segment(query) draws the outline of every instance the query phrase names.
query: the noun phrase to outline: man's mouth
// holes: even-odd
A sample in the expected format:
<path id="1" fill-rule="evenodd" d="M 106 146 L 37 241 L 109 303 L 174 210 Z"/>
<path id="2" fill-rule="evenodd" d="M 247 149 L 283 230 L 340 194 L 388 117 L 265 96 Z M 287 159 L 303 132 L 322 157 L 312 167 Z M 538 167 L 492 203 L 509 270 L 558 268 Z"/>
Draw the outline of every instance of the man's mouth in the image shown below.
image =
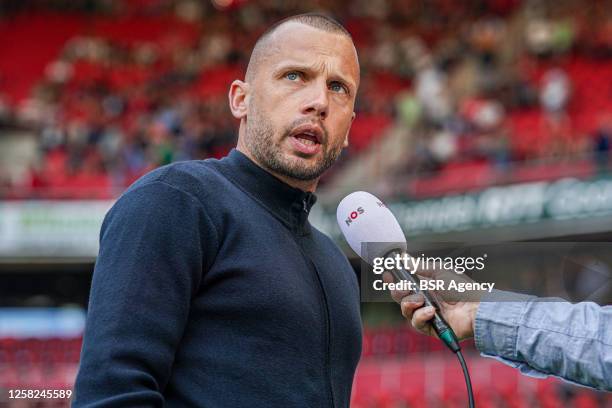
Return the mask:
<path id="1" fill-rule="evenodd" d="M 307 145 L 312 145 L 319 144 L 319 142 L 316 136 L 306 133 L 301 133 L 294 136 L 294 137 L 298 139 L 303 143 Z"/>
<path id="2" fill-rule="evenodd" d="M 290 134 L 290 138 L 292 139 L 294 148 L 299 152 L 305 155 L 312 155 L 319 152 L 321 147 L 324 136 L 324 134 L 321 128 L 315 125 L 306 124 L 296 127 Z"/>

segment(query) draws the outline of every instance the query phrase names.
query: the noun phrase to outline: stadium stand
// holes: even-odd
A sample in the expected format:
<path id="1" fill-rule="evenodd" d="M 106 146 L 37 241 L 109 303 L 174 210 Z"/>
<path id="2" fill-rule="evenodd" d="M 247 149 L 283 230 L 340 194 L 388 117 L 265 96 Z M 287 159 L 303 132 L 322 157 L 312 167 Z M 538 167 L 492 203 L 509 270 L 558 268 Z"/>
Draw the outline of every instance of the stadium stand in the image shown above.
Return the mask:
<path id="1" fill-rule="evenodd" d="M 446 192 L 449 187 L 461 191 L 501 181 L 509 164 L 520 170 L 522 162 L 568 160 L 603 148 L 597 140 L 610 138 L 612 99 L 612 83 L 608 20 L 597 14 L 597 7 L 582 8 L 572 1 L 557 10 L 543 4 L 540 8 L 516 1 L 501 1 L 478 7 L 470 2 L 460 5 L 438 1 L 435 10 L 422 4 L 405 11 L 399 3 L 389 2 L 387 11 L 363 11 L 355 15 L 339 14 L 353 32 L 360 52 L 364 80 L 359 99 L 348 158 L 367 151 L 368 144 L 383 137 L 391 124 L 413 122 L 404 130 L 417 136 L 400 175 L 411 175 L 401 192 L 415 197 Z M 234 141 L 234 124 L 225 106 L 227 84 L 243 71 L 252 40 L 247 31 L 258 32 L 267 22 L 266 17 L 293 11 L 290 7 L 241 5 L 242 14 L 199 9 L 190 2 L 154 2 L 143 10 L 124 1 L 123 8 L 89 13 L 85 20 L 77 13 L 13 12 L 0 25 L 5 34 L 0 74 L 6 121 L 36 131 L 42 157 L 18 180 L 3 178 L 9 195 L 113 197 L 144 172 L 170 161 L 224 155 Z M 200 17 L 187 19 L 180 12 L 187 4 L 199 11 Z M 35 44 L 30 53 L 10 44 Z M 408 19 L 414 23 L 411 30 L 403 28 Z M 259 19 L 248 19 L 249 12 L 259 14 Z"/>

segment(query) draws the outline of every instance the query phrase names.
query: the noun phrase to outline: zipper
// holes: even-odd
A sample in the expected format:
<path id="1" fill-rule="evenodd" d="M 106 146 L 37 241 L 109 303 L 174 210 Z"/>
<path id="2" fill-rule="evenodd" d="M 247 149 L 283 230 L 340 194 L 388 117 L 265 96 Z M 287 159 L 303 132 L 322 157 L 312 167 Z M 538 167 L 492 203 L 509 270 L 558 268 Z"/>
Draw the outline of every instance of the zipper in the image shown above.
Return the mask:
<path id="1" fill-rule="evenodd" d="M 315 274 L 320 293 L 320 303 L 324 311 L 325 329 L 325 356 L 324 363 L 326 382 L 325 380 L 329 404 L 329 407 L 335 407 L 333 392 L 333 388 L 331 382 L 331 331 L 330 314 L 328 301 L 318 269 L 310 257 L 306 255 L 304 248 L 298 237 L 299 246 L 303 256 L 308 260 Z"/>
<path id="2" fill-rule="evenodd" d="M 303 196 L 302 203 L 302 209 L 304 213 L 308 214 L 310 210 L 310 208 L 309 208 L 314 197 L 313 198 L 313 193 L 309 192 L 308 192 Z"/>
<path id="3" fill-rule="evenodd" d="M 333 393 L 331 369 L 331 329 L 329 303 L 324 288 L 319 271 L 312 259 L 307 255 L 301 241 L 302 238 L 298 236 L 297 239 L 299 248 L 303 255 L 309 262 L 314 272 L 319 289 L 320 294 L 319 298 L 321 306 L 324 312 L 325 328 L 324 336 L 325 338 L 325 350 L 324 365 L 326 381 L 325 380 L 329 404 L 328 407 L 335 408 L 335 403 Z M 309 213 L 309 206 L 312 194 L 310 193 L 306 193 L 302 200 L 302 206 L 303 216 L 307 217 Z"/>
<path id="4" fill-rule="evenodd" d="M 330 407 L 335 407 L 335 404 L 333 394 L 333 388 L 331 382 L 331 356 L 330 352 L 331 346 L 331 332 L 330 315 L 328 302 L 318 270 L 313 261 L 308 258 L 315 272 L 321 293 L 321 302 L 324 310 L 325 322 L 325 371 L 327 391 Z"/>

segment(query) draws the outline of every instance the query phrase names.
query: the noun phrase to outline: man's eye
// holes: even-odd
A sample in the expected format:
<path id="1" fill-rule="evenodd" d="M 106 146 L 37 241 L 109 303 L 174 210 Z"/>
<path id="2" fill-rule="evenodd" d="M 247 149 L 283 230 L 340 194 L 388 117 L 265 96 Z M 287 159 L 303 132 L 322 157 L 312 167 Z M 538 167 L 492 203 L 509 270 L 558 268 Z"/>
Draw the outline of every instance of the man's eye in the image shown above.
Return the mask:
<path id="1" fill-rule="evenodd" d="M 333 92 L 344 93 L 348 93 L 348 89 L 342 84 L 338 82 L 332 82 L 329 87 Z"/>
<path id="2" fill-rule="evenodd" d="M 286 74 L 285 77 L 291 81 L 294 81 L 300 78 L 300 77 L 299 73 L 295 72 L 290 72 Z"/>

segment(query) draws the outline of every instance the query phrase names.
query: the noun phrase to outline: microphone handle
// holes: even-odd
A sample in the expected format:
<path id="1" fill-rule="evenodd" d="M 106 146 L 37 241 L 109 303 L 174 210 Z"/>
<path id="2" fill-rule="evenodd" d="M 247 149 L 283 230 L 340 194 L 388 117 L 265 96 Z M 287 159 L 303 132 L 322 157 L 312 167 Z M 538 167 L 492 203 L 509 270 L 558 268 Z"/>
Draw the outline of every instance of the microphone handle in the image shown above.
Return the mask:
<path id="1" fill-rule="evenodd" d="M 394 268 L 391 272 L 398 281 L 404 280 L 413 282 L 416 289 L 415 290 L 416 293 L 422 293 L 424 297 L 424 306 L 432 306 L 435 310 L 434 317 L 429 322 L 438 336 L 450 350 L 456 353 L 461 349 L 457 338 L 454 332 L 450 326 L 441 315 L 439 305 L 430 293 L 426 290 L 420 290 L 420 279 L 416 274 L 412 274 L 408 271 L 402 268 L 398 269 Z M 390 252 L 387 256 L 391 256 Z"/>

